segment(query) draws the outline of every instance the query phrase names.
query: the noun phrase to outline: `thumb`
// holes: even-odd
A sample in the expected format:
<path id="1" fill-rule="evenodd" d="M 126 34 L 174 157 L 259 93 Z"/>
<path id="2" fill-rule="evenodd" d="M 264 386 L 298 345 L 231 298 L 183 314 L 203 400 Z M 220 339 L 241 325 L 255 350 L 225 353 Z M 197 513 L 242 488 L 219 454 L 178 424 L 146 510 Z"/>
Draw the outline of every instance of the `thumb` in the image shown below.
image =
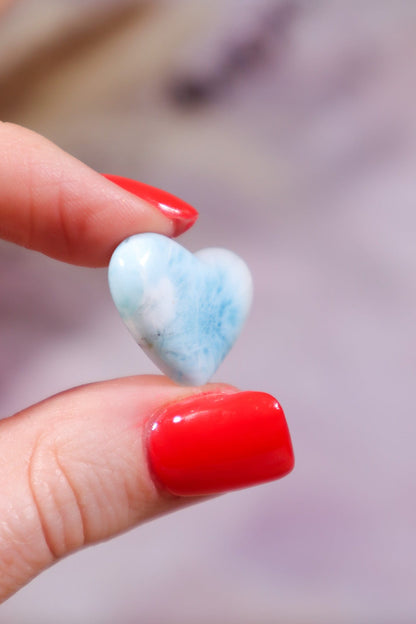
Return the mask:
<path id="1" fill-rule="evenodd" d="M 84 386 L 55 396 L 0 423 L 0 599 L 4 600 L 38 573 L 58 559 L 81 547 L 108 538 L 150 518 L 178 507 L 201 495 L 208 495 L 277 478 L 289 472 L 293 466 L 293 452 L 283 412 L 275 399 L 267 394 L 255 392 L 237 392 L 231 387 L 213 384 L 200 388 L 180 388 L 161 376 L 127 378 Z"/>

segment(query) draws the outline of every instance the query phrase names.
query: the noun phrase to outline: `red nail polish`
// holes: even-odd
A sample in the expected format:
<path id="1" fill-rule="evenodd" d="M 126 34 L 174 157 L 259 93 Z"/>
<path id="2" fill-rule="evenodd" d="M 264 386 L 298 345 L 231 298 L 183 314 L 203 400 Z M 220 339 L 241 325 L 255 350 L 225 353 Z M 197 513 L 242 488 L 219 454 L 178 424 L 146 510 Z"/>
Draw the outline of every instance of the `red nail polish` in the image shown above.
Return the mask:
<path id="1" fill-rule="evenodd" d="M 245 487 L 282 477 L 291 471 L 294 465 L 294 457 L 290 437 L 283 410 L 275 398 L 268 394 L 257 392 L 242 392 L 231 394 L 207 394 L 190 397 L 181 402 L 169 405 L 157 415 L 150 428 L 148 438 L 148 453 L 150 466 L 156 480 L 172 494 L 184 496 L 215 494 L 232 489 Z"/>
<path id="2" fill-rule="evenodd" d="M 198 213 L 196 209 L 179 198 L 165 191 L 131 179 L 119 176 L 107 174 L 103 174 L 104 177 L 126 190 L 148 202 L 157 208 L 174 223 L 175 228 L 174 232 L 174 236 L 181 234 L 190 228 L 195 222 L 198 217 Z"/>

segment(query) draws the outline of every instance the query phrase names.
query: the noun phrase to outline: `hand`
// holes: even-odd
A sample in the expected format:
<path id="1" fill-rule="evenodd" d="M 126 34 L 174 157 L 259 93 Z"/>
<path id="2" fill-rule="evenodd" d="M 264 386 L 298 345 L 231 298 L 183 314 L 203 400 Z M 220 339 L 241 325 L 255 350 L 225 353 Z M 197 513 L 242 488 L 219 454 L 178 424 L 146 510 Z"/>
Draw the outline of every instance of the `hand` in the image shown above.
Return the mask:
<path id="1" fill-rule="evenodd" d="M 143 376 L 90 384 L 55 396 L 0 422 L 0 599 L 4 600 L 43 569 L 74 550 L 115 535 L 143 521 L 208 495 L 273 479 L 288 473 L 293 465 L 293 454 L 283 413 L 277 401 L 267 394 L 254 392 L 240 393 L 227 385 L 213 384 L 199 388 L 180 388 L 161 376 Z M 170 236 L 189 227 L 189 215 L 164 213 L 153 205 L 101 176 L 36 134 L 13 125 L 0 123 L 0 236 L 63 261 L 88 266 L 106 266 L 116 245 L 129 235 L 143 231 L 151 231 Z"/>

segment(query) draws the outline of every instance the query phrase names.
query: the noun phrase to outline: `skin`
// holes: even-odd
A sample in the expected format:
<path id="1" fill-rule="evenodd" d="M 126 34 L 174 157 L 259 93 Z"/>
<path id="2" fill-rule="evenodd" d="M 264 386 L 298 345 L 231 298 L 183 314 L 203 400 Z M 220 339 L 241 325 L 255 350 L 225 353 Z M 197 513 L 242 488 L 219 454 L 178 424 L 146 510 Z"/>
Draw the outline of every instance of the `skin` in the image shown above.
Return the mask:
<path id="1" fill-rule="evenodd" d="M 199 388 L 181 388 L 160 376 L 141 376 L 96 383 L 73 389 L 46 400 L 0 422 L 0 600 L 4 600 L 48 566 L 75 550 L 116 535 L 144 521 L 201 499 L 172 497 L 156 486 L 149 473 L 145 450 L 146 424 L 161 407 L 190 395 L 210 391 L 232 392 L 229 386 L 215 385 Z M 173 231 L 172 223 L 155 208 L 113 184 L 45 139 L 32 132 L 14 125 L 0 122 L 0 237 L 46 254 L 64 262 L 93 267 L 106 265 L 116 245 L 131 234 L 147 230 L 170 236 Z"/>

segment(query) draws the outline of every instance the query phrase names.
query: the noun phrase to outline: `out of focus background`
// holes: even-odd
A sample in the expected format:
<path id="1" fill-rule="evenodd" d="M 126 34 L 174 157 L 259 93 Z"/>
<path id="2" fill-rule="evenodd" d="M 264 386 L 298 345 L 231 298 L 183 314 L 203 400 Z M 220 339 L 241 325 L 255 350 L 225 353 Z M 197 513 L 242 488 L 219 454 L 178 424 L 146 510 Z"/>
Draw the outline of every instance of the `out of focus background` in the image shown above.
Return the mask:
<path id="1" fill-rule="evenodd" d="M 148 624 L 413 624 L 416 620 L 416 426 L 415 422 L 416 306 L 416 176 L 416 2 L 404 0 L 321 1 L 279 0 L 141 1 L 109 0 L 3 0 L 0 24 L 0 117 L 40 132 L 97 170 L 136 178 L 175 193 L 199 209 L 200 221 L 181 241 L 193 251 L 205 246 L 225 246 L 239 253 L 252 269 L 255 287 L 254 307 L 245 331 L 217 374 L 217 379 L 275 394 L 285 407 L 298 463 L 292 475 L 282 481 L 227 495 L 162 519 L 67 559 L 39 577 L 1 608 L 1 624 L 143 623 Z M 4 416 L 71 385 L 118 376 L 156 371 L 125 331 L 109 296 L 105 271 L 70 267 L 4 243 L 0 247 L 0 414 Z"/>

